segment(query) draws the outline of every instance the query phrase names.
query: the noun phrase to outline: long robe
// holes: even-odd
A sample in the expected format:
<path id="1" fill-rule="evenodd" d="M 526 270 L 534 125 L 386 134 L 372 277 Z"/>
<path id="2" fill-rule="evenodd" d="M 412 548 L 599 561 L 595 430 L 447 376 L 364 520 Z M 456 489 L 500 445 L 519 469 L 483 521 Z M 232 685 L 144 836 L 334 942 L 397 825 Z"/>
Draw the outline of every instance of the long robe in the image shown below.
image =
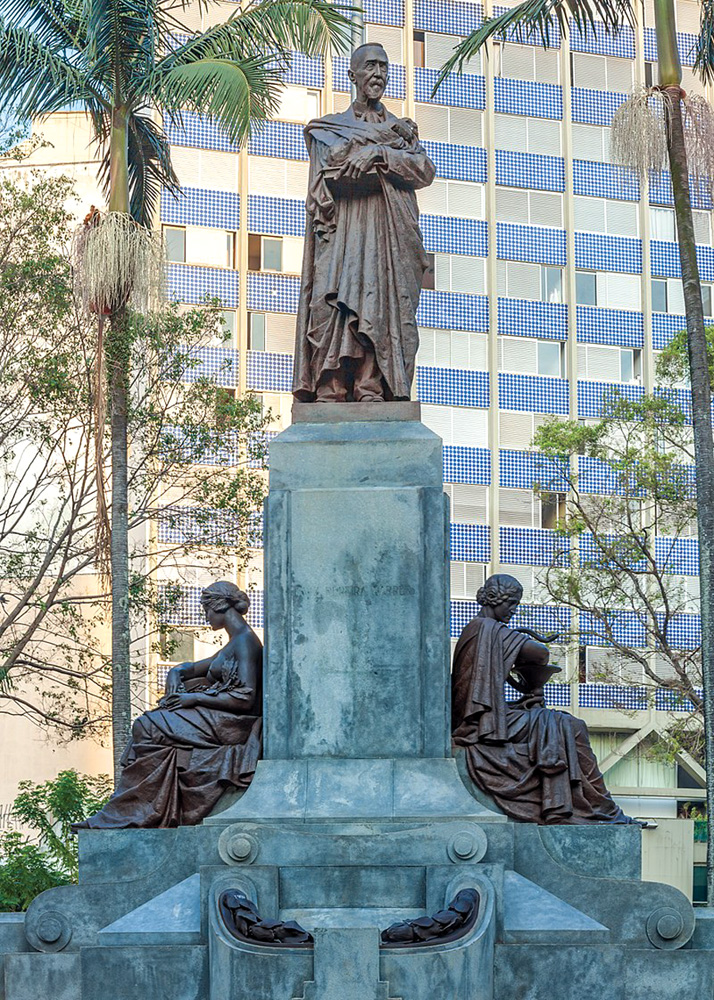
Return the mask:
<path id="1" fill-rule="evenodd" d="M 85 821 L 76 824 L 75 828 L 171 827 L 197 824 L 209 813 L 227 788 L 247 788 L 261 754 L 262 718 L 261 714 L 242 714 L 205 706 L 197 706 L 173 710 L 159 708 L 146 712 L 133 723 L 131 740 L 122 758 L 123 769 L 115 793 L 103 808 Z M 233 660 L 225 659 L 222 665 L 222 678 L 208 690 L 217 694 L 231 689 L 238 681 Z M 260 713 L 260 691 L 255 709 Z"/>
<path id="2" fill-rule="evenodd" d="M 310 161 L 306 227 L 301 292 L 297 321 L 293 392 L 300 401 L 313 401 L 322 373 L 338 371 L 345 359 L 357 359 L 373 348 L 385 388 L 385 398 L 409 399 L 418 342 L 416 315 L 423 276 L 428 264 L 419 227 L 415 189 L 427 186 L 434 180 L 435 167 L 416 138 L 406 141 L 392 126 L 400 121 L 385 109 L 377 114 L 383 121 L 361 119 L 353 103 L 347 111 L 310 122 L 304 130 Z M 365 146 L 380 145 L 384 161 L 358 180 L 335 179 L 340 167 Z"/>
<path id="3" fill-rule="evenodd" d="M 586 724 L 568 713 L 551 709 L 531 697 L 509 704 L 505 699 L 504 684 L 528 637 L 491 618 L 476 616 L 464 629 L 455 649 L 452 679 L 452 732 L 454 745 L 465 748 L 469 774 L 476 785 L 490 797 L 512 819 L 547 824 L 632 823 L 610 796 L 590 745 Z"/>

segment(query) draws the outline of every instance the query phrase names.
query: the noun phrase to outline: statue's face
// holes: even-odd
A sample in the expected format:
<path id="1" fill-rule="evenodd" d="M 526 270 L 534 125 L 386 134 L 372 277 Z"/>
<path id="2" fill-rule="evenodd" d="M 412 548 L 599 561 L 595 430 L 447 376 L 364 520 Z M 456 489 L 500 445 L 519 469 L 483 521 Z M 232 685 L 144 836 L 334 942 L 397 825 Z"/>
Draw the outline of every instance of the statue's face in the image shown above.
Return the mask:
<path id="1" fill-rule="evenodd" d="M 514 595 L 513 597 L 504 598 L 499 604 L 491 606 L 493 613 L 495 619 L 501 622 L 506 623 L 510 621 L 514 614 L 520 602 Z"/>
<path id="2" fill-rule="evenodd" d="M 363 103 L 380 101 L 386 89 L 389 65 L 386 53 L 380 45 L 369 45 L 360 49 L 354 62 L 348 73 L 349 78 L 355 85 L 357 100 Z"/>
<path id="3" fill-rule="evenodd" d="M 224 614 L 216 611 L 210 607 L 205 608 L 206 620 L 211 629 L 215 631 L 222 629 L 224 627 L 225 619 Z"/>

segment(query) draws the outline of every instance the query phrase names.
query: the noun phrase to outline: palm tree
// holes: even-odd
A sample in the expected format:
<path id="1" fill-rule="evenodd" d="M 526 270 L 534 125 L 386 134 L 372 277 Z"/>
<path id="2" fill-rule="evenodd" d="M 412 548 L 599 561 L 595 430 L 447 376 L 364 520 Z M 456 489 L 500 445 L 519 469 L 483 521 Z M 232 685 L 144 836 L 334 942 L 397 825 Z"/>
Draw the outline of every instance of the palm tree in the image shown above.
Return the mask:
<path id="1" fill-rule="evenodd" d="M 711 413 L 712 399 L 702 299 L 689 184 L 691 173 L 710 182 L 714 179 L 714 112 L 702 98 L 691 98 L 681 89 L 682 75 L 677 43 L 674 0 L 654 0 L 659 73 L 658 85 L 636 94 L 621 107 L 613 122 L 613 150 L 620 160 L 644 173 L 668 165 L 672 181 L 686 315 L 696 469 L 700 568 L 702 655 L 708 822 L 707 863 L 707 905 L 714 906 L 714 448 Z M 580 30 L 600 20 L 608 32 L 617 32 L 625 24 L 635 25 L 635 13 L 633 0 L 528 0 L 487 21 L 465 38 L 442 68 L 434 88 L 435 92 L 450 71 L 462 69 L 490 38 L 518 40 L 536 35 L 547 48 L 556 24 L 566 33 L 570 17 Z M 701 26 L 694 67 L 706 82 L 714 79 L 714 4 L 709 0 L 701 4 Z"/>
<path id="2" fill-rule="evenodd" d="M 157 111 L 179 123 L 186 110 L 211 116 L 235 143 L 245 141 L 253 125 L 277 111 L 282 75 L 294 49 L 311 55 L 347 46 L 351 23 L 330 0 L 251 0 L 225 21 L 199 35 L 188 30 L 178 17 L 188 0 L 0 0 L 0 89 L 5 107 L 12 107 L 20 118 L 41 119 L 68 106 L 85 109 L 104 157 L 100 173 L 108 190 L 108 215 L 88 217 L 82 244 L 83 282 L 92 310 L 100 315 L 99 371 L 106 364 L 111 437 L 112 502 L 109 549 L 112 589 L 112 701 L 115 772 L 129 737 L 131 720 L 127 466 L 128 363 L 131 337 L 129 305 L 146 296 L 157 239 L 149 232 L 162 186 L 175 192 L 179 185 L 171 164 L 169 141 L 162 127 L 156 123 Z M 103 341 L 103 314 L 109 319 L 108 333 Z M 219 0 L 198 0 L 205 8 Z M 105 424 L 97 423 L 98 438 Z"/>

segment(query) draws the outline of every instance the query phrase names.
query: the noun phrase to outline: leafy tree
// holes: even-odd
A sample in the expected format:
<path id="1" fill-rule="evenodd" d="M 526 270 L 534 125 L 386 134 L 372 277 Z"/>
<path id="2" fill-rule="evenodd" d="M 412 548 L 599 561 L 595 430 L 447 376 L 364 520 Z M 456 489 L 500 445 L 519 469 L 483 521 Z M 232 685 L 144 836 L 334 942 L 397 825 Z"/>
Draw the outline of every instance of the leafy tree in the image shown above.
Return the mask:
<path id="1" fill-rule="evenodd" d="M 71 834 L 71 825 L 95 812 L 105 804 L 111 791 L 108 776 L 93 777 L 80 775 L 74 769 L 59 772 L 56 778 L 39 784 L 28 781 L 22 782 L 13 807 L 14 817 L 30 832 L 8 831 L 0 835 L 0 908 L 4 911 L 24 911 L 36 896 L 47 889 L 76 882 L 78 878 L 78 839 Z"/>
<path id="2" fill-rule="evenodd" d="M 130 594 L 128 451 L 130 400 L 131 323 L 128 317 L 128 306 L 141 304 L 151 294 L 158 247 L 148 230 L 162 185 L 175 192 L 179 186 L 171 164 L 168 140 L 154 113 L 158 111 L 179 122 L 185 110 L 211 115 L 233 141 L 244 141 L 256 121 L 266 120 L 277 108 L 281 77 L 294 48 L 311 55 L 348 42 L 350 23 L 328 0 L 256 0 L 238 8 L 226 21 L 198 35 L 188 30 L 178 16 L 189 0 L 82 0 L 0 0 L 0 92 L 20 117 L 41 118 L 71 104 L 85 107 L 104 154 L 103 172 L 108 186 L 108 214 L 91 216 L 79 246 L 78 273 L 90 308 L 110 321 L 105 339 L 102 320 L 99 327 L 98 374 L 106 364 L 111 432 L 111 528 L 103 513 L 103 492 L 99 467 L 99 554 L 102 559 L 108 546 L 112 583 L 112 712 L 115 767 L 129 739 L 131 719 L 130 678 Z M 96 415 L 104 415 L 103 379 L 97 377 Z"/>
<path id="3" fill-rule="evenodd" d="M 0 712 L 20 714 L 67 739 L 103 731 L 108 723 L 109 661 L 104 643 L 109 595 L 97 568 L 95 548 L 97 497 L 96 466 L 108 461 L 111 442 L 96 430 L 93 397 L 97 342 L 91 322 L 76 305 L 67 246 L 74 226 L 65 205 L 73 198 L 70 180 L 37 174 L 26 183 L 0 178 Z M 235 378 L 225 365 L 209 379 L 201 369 L 205 348 L 222 342 L 224 332 L 217 302 L 185 311 L 170 305 L 146 315 L 129 314 L 125 329 L 129 354 L 127 433 L 132 448 L 127 469 L 128 529 L 131 533 L 129 607 L 133 631 L 148 644 L 155 642 L 177 588 L 162 596 L 156 583 L 159 572 L 179 583 L 197 567 L 222 576 L 248 557 L 264 492 L 261 441 L 264 420 L 258 400 L 249 395 L 236 399 L 229 388 Z"/>
<path id="4" fill-rule="evenodd" d="M 604 416 L 591 424 L 550 419 L 539 428 L 533 441 L 543 455 L 539 494 L 565 493 L 565 505 L 556 529 L 560 542 L 540 580 L 550 601 L 580 613 L 579 634 L 586 634 L 586 645 L 605 645 L 611 650 L 610 665 L 599 679 L 612 681 L 619 672 L 643 679 L 652 692 L 663 688 L 672 691 L 673 705 L 690 704 L 701 725 L 703 704 L 701 693 L 701 650 L 698 643 L 681 644 L 685 616 L 699 610 L 678 573 L 679 541 L 690 536 L 696 517 L 696 499 L 692 469 L 691 428 L 682 409 L 671 399 L 654 393 L 634 402 L 613 391 Z M 589 492 L 587 477 L 594 464 L 607 483 L 606 493 Z M 590 459 L 584 484 L 577 458 Z M 632 626 L 636 625 L 640 641 L 632 643 Z"/>
<path id="5" fill-rule="evenodd" d="M 689 97 L 681 87 L 682 75 L 677 40 L 674 0 L 654 0 L 659 76 L 657 86 L 642 90 L 624 103 L 613 119 L 613 153 L 623 162 L 645 174 L 668 165 L 672 182 L 687 326 L 687 346 L 691 388 L 699 538 L 705 734 L 708 810 L 714 816 L 714 443 L 711 418 L 711 382 L 708 364 L 703 307 L 690 193 L 690 172 L 696 180 L 714 180 L 714 112 L 704 99 Z M 632 0 L 527 0 L 487 20 L 458 45 L 438 76 L 435 91 L 452 69 L 461 69 L 490 38 L 521 40 L 535 37 L 547 48 L 557 25 L 567 34 L 571 17 L 578 29 L 585 30 L 599 19 L 606 31 L 616 33 L 625 24 L 635 25 L 635 5 Z M 701 3 L 701 26 L 694 67 L 706 82 L 714 81 L 714 4 Z M 714 824 L 711 825 L 707 850 L 707 904 L 714 907 Z"/>

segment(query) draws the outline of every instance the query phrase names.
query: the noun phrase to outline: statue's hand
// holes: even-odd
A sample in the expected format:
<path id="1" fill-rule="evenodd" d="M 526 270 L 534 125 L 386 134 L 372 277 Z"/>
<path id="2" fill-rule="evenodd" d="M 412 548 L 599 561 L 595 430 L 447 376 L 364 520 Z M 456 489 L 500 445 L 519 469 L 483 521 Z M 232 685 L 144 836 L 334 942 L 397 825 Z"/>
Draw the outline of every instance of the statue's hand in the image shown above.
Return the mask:
<path id="1" fill-rule="evenodd" d="M 183 663 L 169 669 L 168 674 L 167 672 L 165 687 L 165 695 L 169 695 L 177 693 L 180 691 L 183 684 L 183 680 L 181 672 L 181 668 L 189 664 Z"/>
<path id="2" fill-rule="evenodd" d="M 408 118 L 399 119 L 391 125 L 392 130 L 406 142 L 410 143 L 418 138 L 418 127 L 415 121 Z"/>
<path id="3" fill-rule="evenodd" d="M 383 155 L 382 148 L 378 146 L 366 146 L 357 150 L 341 168 L 337 176 L 354 179 L 358 179 L 368 172 L 377 162 L 383 160 Z"/>
<path id="4" fill-rule="evenodd" d="M 193 707 L 197 704 L 197 699 L 193 694 L 185 693 L 172 693 L 165 696 L 161 700 L 159 707 L 171 711 L 175 711 L 179 709 Z"/>

